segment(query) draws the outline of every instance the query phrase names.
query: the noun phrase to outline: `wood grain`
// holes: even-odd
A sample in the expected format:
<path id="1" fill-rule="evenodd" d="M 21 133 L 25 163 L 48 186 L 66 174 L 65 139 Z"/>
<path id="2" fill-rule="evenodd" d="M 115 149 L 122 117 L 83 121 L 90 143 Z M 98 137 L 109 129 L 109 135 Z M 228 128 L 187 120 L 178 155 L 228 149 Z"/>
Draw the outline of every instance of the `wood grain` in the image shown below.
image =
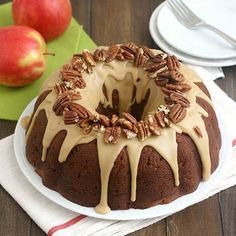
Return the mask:
<path id="1" fill-rule="evenodd" d="M 84 27 L 98 45 L 108 45 L 116 43 L 123 43 L 131 41 L 151 47 L 157 47 L 151 38 L 148 29 L 149 19 L 152 12 L 156 6 L 160 4 L 162 0 L 88 0 L 71 0 L 73 8 L 73 15 Z M 161 236 L 165 235 L 172 236 L 200 236 L 204 235 L 215 236 L 221 235 L 230 236 L 236 236 L 236 187 L 232 187 L 206 200 L 171 216 L 153 225 L 133 233 L 129 236 Z M 30 218 L 1 186 L 0 189 L 0 236 L 22 236 L 41 236 L 46 235 Z M 217 81 L 217 84 L 231 97 L 236 100 L 236 70 L 236 66 L 232 67 L 224 68 L 225 78 Z M 6 121 L 0 120 L 0 139 L 6 137 L 14 132 L 15 122 Z M 2 0 L 1 3 L 8 2 L 7 0 Z"/>
<path id="2" fill-rule="evenodd" d="M 12 198 L 1 186 L 0 193 L 0 213 L 1 211 L 0 218 L 0 235 L 3 236 L 10 236 L 23 235 L 27 236 L 30 235 L 30 228 L 31 220 L 30 218 Z"/>
<path id="3" fill-rule="evenodd" d="M 235 236 L 236 234 L 236 228 L 235 224 L 236 218 L 235 220 L 236 214 L 236 187 L 232 187 L 218 194 L 219 196 L 220 204 L 221 218 L 222 222 L 223 230 L 224 235 L 231 236 Z"/>
<path id="4" fill-rule="evenodd" d="M 209 235 L 215 235 L 220 236 L 224 234 L 222 234 L 221 219 L 217 195 L 212 197 L 191 207 L 190 207 L 185 210 L 173 215 L 173 216 L 167 218 L 167 227 L 168 235 L 192 235 L 196 236 Z M 215 227 L 209 227 L 209 225 L 214 226 Z"/>

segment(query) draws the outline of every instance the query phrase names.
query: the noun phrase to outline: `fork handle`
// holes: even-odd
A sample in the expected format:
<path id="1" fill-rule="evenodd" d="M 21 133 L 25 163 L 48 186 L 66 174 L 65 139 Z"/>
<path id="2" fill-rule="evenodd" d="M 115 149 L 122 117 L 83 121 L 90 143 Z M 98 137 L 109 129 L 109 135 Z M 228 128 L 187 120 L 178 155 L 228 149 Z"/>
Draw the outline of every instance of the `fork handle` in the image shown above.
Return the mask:
<path id="1" fill-rule="evenodd" d="M 203 24 L 200 26 L 202 26 L 214 32 L 220 36 L 233 46 L 236 47 L 236 40 L 223 32 L 220 30 L 211 25 L 207 24 Z"/>

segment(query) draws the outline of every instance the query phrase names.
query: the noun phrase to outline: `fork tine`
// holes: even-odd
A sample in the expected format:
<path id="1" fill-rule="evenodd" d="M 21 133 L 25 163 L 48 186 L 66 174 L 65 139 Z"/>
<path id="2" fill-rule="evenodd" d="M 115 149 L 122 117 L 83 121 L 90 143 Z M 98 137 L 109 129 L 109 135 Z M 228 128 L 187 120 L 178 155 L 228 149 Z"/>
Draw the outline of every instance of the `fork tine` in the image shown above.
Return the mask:
<path id="1" fill-rule="evenodd" d="M 179 6 L 179 8 L 181 8 L 186 14 L 190 16 L 191 14 L 191 17 L 197 19 L 198 21 L 199 17 L 181 0 L 175 0 L 175 2 L 174 0 L 175 4 Z"/>
<path id="2" fill-rule="evenodd" d="M 194 16 L 191 11 L 189 11 L 186 5 L 181 5 L 184 4 L 181 0 L 174 0 L 175 5 L 179 7 L 179 9 L 181 9 L 186 18 L 193 23 L 198 20 L 198 18 L 195 14 Z"/>
<path id="3" fill-rule="evenodd" d="M 183 18 L 182 20 L 185 25 L 187 22 L 191 24 L 194 24 L 196 20 L 190 13 L 185 13 L 187 12 L 183 10 L 179 4 L 177 4 L 177 1 L 179 0 L 167 0 L 170 1 L 172 3 L 174 10 L 178 12 L 181 16 Z"/>
<path id="4" fill-rule="evenodd" d="M 169 0 L 167 1 L 170 7 L 172 8 L 173 12 L 177 17 L 178 18 L 180 19 L 178 20 L 185 21 L 186 17 L 185 16 L 185 12 L 184 14 L 180 7 L 175 4 L 174 0 Z"/>
<path id="5" fill-rule="evenodd" d="M 180 15 L 180 14 L 176 9 L 174 5 L 173 5 L 171 1 L 168 0 L 167 2 L 170 7 L 172 11 L 172 12 L 179 21 L 183 21 L 182 15 Z"/>

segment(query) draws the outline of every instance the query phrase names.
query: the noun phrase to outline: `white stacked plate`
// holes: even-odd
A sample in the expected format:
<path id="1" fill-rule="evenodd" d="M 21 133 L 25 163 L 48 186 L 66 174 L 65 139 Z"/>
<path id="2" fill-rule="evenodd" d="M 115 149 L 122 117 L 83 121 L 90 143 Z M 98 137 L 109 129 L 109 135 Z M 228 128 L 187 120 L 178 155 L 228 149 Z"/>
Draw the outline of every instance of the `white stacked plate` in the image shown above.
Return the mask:
<path id="1" fill-rule="evenodd" d="M 191 30 L 182 25 L 176 18 L 166 2 L 164 2 L 155 9 L 150 19 L 149 28 L 151 35 L 156 44 L 164 51 L 170 54 L 175 54 L 178 58 L 187 63 L 204 66 L 228 66 L 236 64 L 236 49 L 216 34 L 206 29 L 202 28 Z M 216 27 L 236 39 L 236 27 L 234 27 L 234 22 L 236 22 L 236 0 L 206 0 L 202 1 L 196 0 L 183 0 L 198 16 L 208 23 Z"/>

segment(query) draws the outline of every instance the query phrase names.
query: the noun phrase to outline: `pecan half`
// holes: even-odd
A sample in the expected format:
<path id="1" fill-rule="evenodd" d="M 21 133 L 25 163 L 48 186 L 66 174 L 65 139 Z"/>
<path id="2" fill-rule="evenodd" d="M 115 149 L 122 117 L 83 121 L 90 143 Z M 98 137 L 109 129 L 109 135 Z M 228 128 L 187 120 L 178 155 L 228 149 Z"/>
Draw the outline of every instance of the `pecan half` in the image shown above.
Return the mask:
<path id="1" fill-rule="evenodd" d="M 120 118 L 122 119 L 119 119 L 118 123 L 124 128 L 127 129 L 132 130 L 133 126 L 131 122 L 128 120 L 124 118 Z"/>
<path id="2" fill-rule="evenodd" d="M 166 61 L 164 60 L 161 61 L 153 64 L 149 64 L 145 69 L 145 71 L 147 71 L 149 73 L 153 73 L 165 67 L 166 65 Z"/>
<path id="3" fill-rule="evenodd" d="M 62 77 L 63 81 L 69 81 L 74 79 L 79 78 L 81 77 L 81 73 L 78 71 L 72 68 L 68 68 L 66 69 L 62 69 L 61 72 Z"/>
<path id="4" fill-rule="evenodd" d="M 86 108 L 79 104 L 75 103 L 70 103 L 72 104 L 69 104 L 68 108 L 73 111 L 77 113 L 80 118 L 83 119 L 90 117 L 92 115 Z"/>
<path id="5" fill-rule="evenodd" d="M 197 126 L 195 126 L 194 129 L 195 133 L 199 136 L 198 137 L 202 138 L 203 136 L 203 135 L 200 128 Z"/>
<path id="6" fill-rule="evenodd" d="M 154 115 L 156 120 L 160 127 L 164 128 L 166 126 L 165 123 L 164 118 L 165 116 L 163 112 L 161 111 L 156 111 Z"/>
<path id="7" fill-rule="evenodd" d="M 122 46 L 121 47 L 121 51 L 122 49 L 121 53 L 124 58 L 125 59 L 129 60 L 133 60 L 135 56 L 135 53 L 137 53 L 128 47 L 124 45 Z"/>
<path id="8" fill-rule="evenodd" d="M 75 54 L 72 59 L 72 64 L 73 68 L 74 68 L 78 71 L 82 73 L 83 71 L 87 69 L 87 66 L 84 59 L 83 58 L 82 54 Z"/>
<path id="9" fill-rule="evenodd" d="M 155 84 L 161 87 L 164 87 L 169 81 L 169 79 L 164 77 L 159 77 L 155 79 Z"/>
<path id="10" fill-rule="evenodd" d="M 167 63 L 167 66 L 170 71 L 174 70 L 178 70 L 180 66 L 180 64 L 177 58 L 175 57 L 177 56 L 171 55 L 173 56 L 168 55 L 166 59 Z"/>
<path id="11" fill-rule="evenodd" d="M 132 129 L 133 132 L 137 134 L 138 132 L 137 124 L 133 124 Z"/>
<path id="12" fill-rule="evenodd" d="M 105 143 L 110 143 L 115 144 L 119 141 L 121 133 L 121 128 L 116 126 L 114 127 L 107 127 L 105 130 L 104 137 L 103 135 Z"/>
<path id="13" fill-rule="evenodd" d="M 124 61 L 125 59 L 124 54 L 123 56 L 123 51 L 121 48 L 120 51 L 116 56 L 116 59 L 120 61 Z"/>
<path id="14" fill-rule="evenodd" d="M 106 127 L 110 126 L 111 121 L 110 120 L 107 116 L 100 114 L 99 117 L 99 119 L 102 125 L 104 125 Z"/>
<path id="15" fill-rule="evenodd" d="M 107 51 L 104 49 L 99 50 L 101 49 L 97 49 L 94 53 L 94 60 L 98 62 L 101 61 L 106 61 L 107 55 Z"/>
<path id="16" fill-rule="evenodd" d="M 123 131 L 125 134 L 127 139 L 131 139 L 136 137 L 137 135 L 138 134 L 128 129 L 123 129 Z"/>
<path id="17" fill-rule="evenodd" d="M 183 75 L 183 74 L 176 70 L 172 70 L 171 72 L 170 70 L 170 76 L 173 81 L 177 82 L 181 82 L 185 80 L 184 76 Z"/>
<path id="18" fill-rule="evenodd" d="M 63 119 L 65 124 L 67 125 L 71 124 L 75 124 L 79 122 L 79 117 L 76 112 L 66 109 L 65 109 L 63 113 Z"/>
<path id="19" fill-rule="evenodd" d="M 111 121 L 112 126 L 116 126 L 118 122 L 119 118 L 116 114 L 112 114 Z"/>
<path id="20" fill-rule="evenodd" d="M 187 108 L 190 107 L 190 103 L 188 99 L 183 96 L 182 94 L 176 93 L 172 93 L 171 95 L 170 93 L 170 98 L 174 103 L 179 104 L 182 106 Z"/>
<path id="21" fill-rule="evenodd" d="M 153 57 L 152 58 L 152 62 L 156 63 L 157 62 L 158 63 L 164 60 L 164 53 L 159 53 L 161 54 L 158 54 Z"/>
<path id="22" fill-rule="evenodd" d="M 177 123 L 184 119 L 187 113 L 187 111 L 185 107 L 183 107 L 179 104 L 176 104 L 172 107 L 171 107 L 169 115 L 169 119 L 174 123 Z"/>
<path id="23" fill-rule="evenodd" d="M 82 53 L 83 57 L 85 61 L 89 66 L 94 67 L 96 66 L 96 63 L 93 56 L 88 50 L 84 50 Z"/>
<path id="24" fill-rule="evenodd" d="M 135 43 L 131 42 L 129 43 L 127 43 L 126 46 L 133 50 L 135 52 L 137 52 L 138 48 L 139 48 Z"/>
<path id="25" fill-rule="evenodd" d="M 168 68 L 164 68 L 163 70 L 157 73 L 157 76 L 160 77 L 169 78 L 170 76 L 170 70 L 169 72 Z"/>
<path id="26" fill-rule="evenodd" d="M 131 123 L 136 124 L 137 122 L 136 118 L 129 113 L 127 112 L 123 112 L 122 114 L 124 118 L 131 122 Z"/>
<path id="27" fill-rule="evenodd" d="M 54 89 L 57 94 L 61 94 L 64 93 L 68 91 L 68 89 L 65 84 L 66 83 L 56 83 L 55 87 L 54 88 Z"/>
<path id="28" fill-rule="evenodd" d="M 142 50 L 143 48 L 144 54 L 147 58 L 151 59 L 155 57 L 155 55 L 152 51 L 151 49 L 146 46 L 142 45 L 144 46 L 141 46 Z"/>
<path id="29" fill-rule="evenodd" d="M 81 94 L 80 93 L 75 91 L 76 90 L 70 90 L 68 91 L 63 94 L 59 95 L 59 97 L 64 96 L 68 96 L 69 97 L 71 101 L 76 100 L 80 100 L 81 98 Z"/>
<path id="30" fill-rule="evenodd" d="M 151 134 L 147 123 L 145 121 L 141 121 L 137 123 L 138 133 L 138 138 L 142 141 L 143 141 L 148 138 Z"/>
<path id="31" fill-rule="evenodd" d="M 144 52 L 142 48 L 139 48 L 135 56 L 135 62 L 134 62 L 136 66 L 140 66 L 142 67 L 146 65 L 148 60 L 148 59 L 144 54 Z"/>
<path id="32" fill-rule="evenodd" d="M 182 93 L 180 91 L 172 90 L 165 87 L 161 87 L 162 92 L 167 95 L 170 96 L 170 94 L 174 93 L 175 92 Z"/>
<path id="33" fill-rule="evenodd" d="M 124 45 L 121 45 L 121 47 L 123 50 L 124 51 L 128 53 L 133 55 L 133 59 L 134 57 L 135 56 L 138 49 L 138 46 L 134 43 L 128 43 Z"/>
<path id="34" fill-rule="evenodd" d="M 176 91 L 186 92 L 190 90 L 191 90 L 191 85 L 190 85 L 186 83 L 177 83 L 175 84 L 171 83 L 167 83 L 165 87 L 168 89 Z"/>
<path id="35" fill-rule="evenodd" d="M 73 69 L 71 65 L 69 64 L 64 64 L 61 69 L 62 72 L 62 70 Z"/>
<path id="36" fill-rule="evenodd" d="M 71 99 L 70 96 L 63 94 L 63 95 L 59 97 L 53 106 L 53 110 L 56 114 L 58 116 L 63 114 L 63 110 L 71 103 Z"/>
<path id="37" fill-rule="evenodd" d="M 86 87 L 86 83 L 84 79 L 81 77 L 82 78 L 78 78 L 71 81 L 74 85 L 76 87 L 82 89 Z"/>
<path id="38" fill-rule="evenodd" d="M 110 46 L 107 52 L 107 56 L 106 61 L 107 63 L 110 62 L 116 58 L 117 54 L 118 54 L 120 49 L 119 46 L 115 45 L 111 46 Z"/>
<path id="39" fill-rule="evenodd" d="M 157 135 L 161 135 L 161 129 L 156 120 L 154 116 L 150 115 L 148 115 L 147 120 L 149 128 L 149 130 L 150 130 L 152 134 Z"/>

